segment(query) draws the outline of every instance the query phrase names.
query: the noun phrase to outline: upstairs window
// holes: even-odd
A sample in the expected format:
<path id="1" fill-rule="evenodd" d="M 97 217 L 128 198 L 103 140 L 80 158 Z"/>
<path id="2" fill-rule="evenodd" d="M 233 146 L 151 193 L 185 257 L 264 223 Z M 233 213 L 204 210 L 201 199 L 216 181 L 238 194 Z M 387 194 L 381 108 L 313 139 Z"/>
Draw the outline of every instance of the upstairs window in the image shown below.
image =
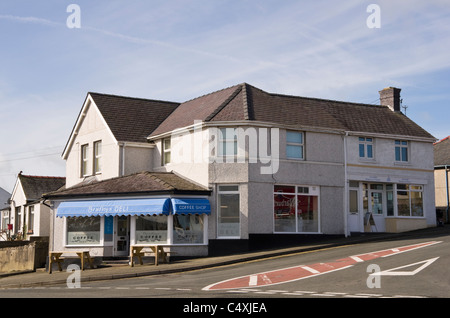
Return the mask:
<path id="1" fill-rule="evenodd" d="M 81 146 L 81 165 L 80 169 L 81 173 L 81 177 L 83 177 L 87 175 L 88 173 L 88 144 L 86 144 Z"/>
<path id="2" fill-rule="evenodd" d="M 362 159 L 372 159 L 374 158 L 373 149 L 373 138 L 371 138 L 359 137 L 359 158 Z"/>
<path id="3" fill-rule="evenodd" d="M 302 132 L 288 131 L 287 130 L 286 137 L 286 157 L 289 159 L 298 159 L 303 160 L 304 158 L 304 136 Z"/>
<path id="4" fill-rule="evenodd" d="M 169 164 L 171 161 L 171 139 L 170 137 L 162 140 L 162 164 L 163 166 Z"/>
<path id="5" fill-rule="evenodd" d="M 97 173 L 101 173 L 101 165 L 102 147 L 102 142 L 100 141 L 95 141 L 94 144 L 93 150 L 94 150 L 93 158 L 94 166 L 94 173 L 97 174 Z"/>
<path id="6" fill-rule="evenodd" d="M 408 155 L 409 149 L 408 151 L 409 146 L 408 141 L 396 140 L 395 141 L 395 161 L 400 162 L 408 162 L 409 160 Z"/>
<path id="7" fill-rule="evenodd" d="M 218 150 L 218 155 L 221 156 L 235 156 L 237 155 L 238 143 L 236 129 L 234 128 L 221 128 L 220 131 L 219 135 Z"/>

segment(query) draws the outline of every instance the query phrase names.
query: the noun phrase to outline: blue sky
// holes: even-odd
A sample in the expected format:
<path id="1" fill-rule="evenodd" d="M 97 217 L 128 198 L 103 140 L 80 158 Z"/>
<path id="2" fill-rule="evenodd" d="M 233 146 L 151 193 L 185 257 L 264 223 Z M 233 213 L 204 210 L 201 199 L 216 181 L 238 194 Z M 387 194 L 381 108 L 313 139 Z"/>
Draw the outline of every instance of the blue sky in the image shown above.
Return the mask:
<path id="1" fill-rule="evenodd" d="M 65 163 L 60 156 L 88 91 L 180 102 L 239 83 L 246 82 L 269 92 L 375 104 L 379 103 L 379 90 L 389 86 L 402 88 L 403 104 L 408 106 L 407 115 L 440 140 L 450 134 L 450 5 L 447 0 L 395 0 L 302 1 L 296 0 L 134 0 L 126 1 L 112 0 L 84 1 L 43 0 L 39 1 L 1 0 L 0 5 L 0 126 L 0 186 L 10 192 L 19 171 L 32 175 L 65 175 Z M 381 28 L 368 28 L 366 22 L 371 13 L 366 10 L 370 4 L 380 5 Z M 68 28 L 66 22 L 71 13 L 66 11 L 72 2 L 80 7 L 81 28 Z"/>

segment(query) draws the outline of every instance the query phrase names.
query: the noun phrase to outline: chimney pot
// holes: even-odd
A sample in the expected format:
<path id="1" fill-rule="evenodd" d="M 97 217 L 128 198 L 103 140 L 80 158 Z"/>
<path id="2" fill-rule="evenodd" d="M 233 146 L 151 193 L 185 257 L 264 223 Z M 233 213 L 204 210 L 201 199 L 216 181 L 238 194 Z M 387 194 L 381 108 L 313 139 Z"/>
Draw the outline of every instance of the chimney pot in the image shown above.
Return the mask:
<path id="1" fill-rule="evenodd" d="M 380 97 L 380 104 L 386 106 L 388 106 L 392 111 L 399 112 L 401 111 L 401 104 L 400 95 L 401 89 L 393 87 L 389 87 L 379 91 Z"/>

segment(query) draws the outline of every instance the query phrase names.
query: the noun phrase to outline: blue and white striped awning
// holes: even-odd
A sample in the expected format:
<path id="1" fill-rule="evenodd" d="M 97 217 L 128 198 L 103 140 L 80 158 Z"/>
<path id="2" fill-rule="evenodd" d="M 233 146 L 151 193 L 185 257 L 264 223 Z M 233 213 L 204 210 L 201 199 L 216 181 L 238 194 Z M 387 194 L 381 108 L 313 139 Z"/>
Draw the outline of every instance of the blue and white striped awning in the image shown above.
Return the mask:
<path id="1" fill-rule="evenodd" d="M 133 199 L 101 200 L 79 201 L 69 201 L 63 202 L 58 206 L 56 216 L 59 217 L 80 217 L 99 216 L 112 216 L 116 215 L 120 216 L 135 215 L 156 215 L 160 214 L 169 215 L 171 203 L 169 198 L 165 198 L 161 199 L 154 198 L 150 199 Z"/>
<path id="2" fill-rule="evenodd" d="M 211 209 L 210 204 L 208 199 L 196 198 L 172 198 L 172 208 L 173 214 L 205 214 L 209 215 L 211 213 Z"/>
<path id="3" fill-rule="evenodd" d="M 150 215 L 168 215 L 172 212 L 174 214 L 211 214 L 211 209 L 210 204 L 208 199 L 200 198 L 153 198 L 149 199 L 127 199 L 105 200 L 94 200 L 66 201 L 59 204 L 56 214 L 57 217 L 80 217 L 103 216 L 107 216 Z"/>

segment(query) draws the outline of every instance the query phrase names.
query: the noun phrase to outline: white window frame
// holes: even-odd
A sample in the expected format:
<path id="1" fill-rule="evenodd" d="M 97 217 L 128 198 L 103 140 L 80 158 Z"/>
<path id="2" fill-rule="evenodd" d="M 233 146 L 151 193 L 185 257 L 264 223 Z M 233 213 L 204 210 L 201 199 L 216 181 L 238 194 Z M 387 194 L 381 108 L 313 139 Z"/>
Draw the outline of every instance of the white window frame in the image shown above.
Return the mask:
<path id="1" fill-rule="evenodd" d="M 217 156 L 224 158 L 235 158 L 238 154 L 238 143 L 237 128 L 231 127 L 225 128 L 218 128 L 218 143 Z M 225 151 L 224 148 L 224 144 L 225 146 Z"/>
<path id="2" fill-rule="evenodd" d="M 80 148 L 80 176 L 83 177 L 88 176 L 89 158 L 88 154 L 89 144 L 82 144 Z"/>
<path id="3" fill-rule="evenodd" d="M 320 186 L 297 185 L 279 184 L 275 184 L 272 189 L 272 210 L 273 232 L 275 234 L 321 234 L 321 218 L 320 195 Z M 296 231 L 292 232 L 285 232 L 275 231 L 275 213 L 274 215 L 275 197 L 274 199 L 275 194 L 293 195 L 295 199 L 295 227 Z M 318 224 L 317 232 L 308 232 L 298 231 L 298 200 L 298 196 L 317 196 L 317 226 Z M 294 187 L 295 189 L 294 193 L 286 192 L 275 192 L 275 186 L 279 186 Z M 299 188 L 308 189 L 308 193 L 302 192 L 299 191 Z"/>
<path id="4" fill-rule="evenodd" d="M 286 133 L 286 157 L 287 159 L 298 160 L 305 160 L 305 153 L 304 149 L 305 141 L 305 136 L 304 132 L 287 130 Z M 300 149 L 300 152 L 301 156 L 299 157 L 290 157 L 288 154 L 288 150 L 287 152 L 288 147 L 295 147 Z M 297 134 L 301 136 L 301 142 L 298 142 L 288 141 L 288 135 L 291 134 Z"/>
<path id="5" fill-rule="evenodd" d="M 97 216 L 100 217 L 100 236 L 99 243 L 95 244 L 68 244 L 67 236 L 68 224 L 67 224 L 69 217 L 64 217 L 64 247 L 100 247 L 104 246 L 104 221 L 105 217 L 103 216 Z"/>
<path id="6" fill-rule="evenodd" d="M 102 171 L 101 159 L 102 157 L 102 142 L 100 139 L 99 141 L 95 141 L 93 144 L 93 173 L 96 174 L 100 174 Z"/>
<path id="7" fill-rule="evenodd" d="M 34 205 L 30 205 L 28 208 L 28 223 L 27 234 L 34 234 L 35 216 L 35 207 Z"/>
<path id="8" fill-rule="evenodd" d="M 219 184 L 217 187 L 217 220 L 216 218 L 217 226 L 217 238 L 220 239 L 240 239 L 241 237 L 241 223 L 240 202 L 241 204 L 240 186 L 237 184 Z M 219 235 L 219 220 L 221 213 L 220 201 L 219 198 L 221 194 L 237 194 L 239 197 L 239 214 L 238 212 L 239 220 L 239 234 L 235 236 L 227 236 Z M 220 190 L 220 187 L 225 187 L 223 186 L 237 187 L 237 190 Z"/>
<path id="9" fill-rule="evenodd" d="M 162 166 L 164 166 L 170 164 L 172 160 L 171 159 L 172 142 L 171 137 L 166 137 L 168 138 L 163 138 L 161 142 L 162 151 L 161 153 L 162 155 L 161 160 Z M 167 160 L 166 155 L 167 153 L 169 157 L 169 160 Z M 166 144 L 167 140 L 168 142 L 169 147 L 168 148 Z"/>
<path id="10" fill-rule="evenodd" d="M 394 156 L 395 162 L 400 163 L 409 163 L 410 161 L 410 142 L 406 140 L 395 140 L 394 145 L 395 145 L 394 152 Z M 403 150 L 406 150 L 406 158 L 404 158 L 404 154 Z M 399 159 L 397 159 L 397 151 L 399 151 Z"/>
<path id="11" fill-rule="evenodd" d="M 358 137 L 358 153 L 359 159 L 364 160 L 373 160 L 375 159 L 375 155 L 374 138 L 370 137 Z M 363 156 L 361 156 L 361 147 L 363 147 L 363 152 L 364 150 Z M 369 149 L 371 149 L 371 152 L 372 156 L 369 156 Z"/>

